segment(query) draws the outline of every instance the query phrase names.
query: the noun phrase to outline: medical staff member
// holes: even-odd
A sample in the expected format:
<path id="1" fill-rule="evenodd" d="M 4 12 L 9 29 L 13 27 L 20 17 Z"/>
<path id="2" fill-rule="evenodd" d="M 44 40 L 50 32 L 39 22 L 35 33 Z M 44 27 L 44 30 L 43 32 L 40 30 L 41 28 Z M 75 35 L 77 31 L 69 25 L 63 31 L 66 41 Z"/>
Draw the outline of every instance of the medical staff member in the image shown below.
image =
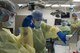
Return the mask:
<path id="1" fill-rule="evenodd" d="M 71 31 L 72 33 L 76 31 L 77 30 L 78 32 L 77 28 L 78 30 L 80 26 L 80 21 L 79 21 L 76 13 L 73 13 L 72 16 L 72 18 L 69 23 L 71 27 Z"/>
<path id="2" fill-rule="evenodd" d="M 27 16 L 23 21 L 22 26 L 25 27 L 31 27 L 33 34 L 33 39 L 34 47 L 36 51 L 36 53 L 45 53 L 46 43 L 46 39 L 50 38 L 53 39 L 58 38 L 58 34 L 57 36 L 58 33 L 59 35 L 62 34 L 62 33 L 58 27 L 54 26 L 47 25 L 45 22 L 42 22 L 43 18 L 43 13 L 41 11 L 37 10 L 33 10 L 32 14 Z M 65 39 L 64 37 L 62 38 Z M 64 36 L 66 35 L 62 35 Z M 64 41 L 65 43 L 65 40 Z"/>
<path id="3" fill-rule="evenodd" d="M 0 0 L 0 53 L 12 53 L 12 52 L 16 53 L 18 51 L 15 37 L 12 33 L 11 35 L 11 32 L 7 29 L 5 28 L 7 27 L 3 28 L 3 23 L 7 22 L 9 19 L 10 18 L 12 17 L 12 13 L 14 17 L 14 14 L 15 10 L 14 12 L 15 8 L 12 2 L 5 0 L 7 1 L 3 0 Z M 13 50 L 14 50 L 14 51 L 13 52 Z"/>
<path id="4" fill-rule="evenodd" d="M 15 7 L 13 3 L 11 1 L 7 0 L 0 0 L 0 53 L 35 53 L 35 51 L 33 47 L 28 44 L 30 43 L 23 43 L 27 46 L 25 46 L 21 43 L 20 42 L 19 40 L 18 42 L 18 38 L 14 35 L 7 29 L 6 29 L 8 25 L 6 25 L 2 24 L 10 20 L 8 19 L 10 18 L 14 18 L 15 17 L 14 13 L 15 15 Z M 32 32 L 31 31 L 30 28 L 28 31 Z M 22 41 L 23 39 L 24 38 L 21 39 Z M 5 28 L 4 29 L 4 27 L 5 27 Z M 28 36 L 28 38 L 29 38 L 29 37 Z M 23 41 L 23 42 L 24 42 L 25 41 Z M 33 50 L 34 50 L 34 51 L 33 52 Z"/>
<path id="5" fill-rule="evenodd" d="M 62 32 L 63 32 L 67 35 L 70 35 L 71 33 L 71 31 L 70 26 L 67 26 L 68 23 L 66 22 L 68 21 L 62 20 L 61 25 L 59 28 L 60 28 Z"/>

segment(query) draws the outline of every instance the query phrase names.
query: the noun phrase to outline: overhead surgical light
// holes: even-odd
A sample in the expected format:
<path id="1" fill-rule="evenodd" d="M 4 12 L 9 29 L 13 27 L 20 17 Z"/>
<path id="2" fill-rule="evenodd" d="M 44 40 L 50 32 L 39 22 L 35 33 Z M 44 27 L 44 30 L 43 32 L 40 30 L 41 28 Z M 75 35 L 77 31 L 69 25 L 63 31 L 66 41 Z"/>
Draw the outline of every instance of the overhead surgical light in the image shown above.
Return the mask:
<path id="1" fill-rule="evenodd" d="M 73 2 L 80 2 L 80 0 L 73 0 Z"/>

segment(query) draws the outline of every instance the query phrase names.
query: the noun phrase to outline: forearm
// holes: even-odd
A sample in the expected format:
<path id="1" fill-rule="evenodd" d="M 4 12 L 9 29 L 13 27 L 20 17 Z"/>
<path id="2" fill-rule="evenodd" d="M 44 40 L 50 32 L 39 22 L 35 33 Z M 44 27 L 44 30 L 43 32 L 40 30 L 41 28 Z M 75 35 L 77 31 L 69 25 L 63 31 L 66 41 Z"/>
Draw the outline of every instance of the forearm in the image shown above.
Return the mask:
<path id="1" fill-rule="evenodd" d="M 22 43 L 24 44 L 28 44 L 33 47 L 33 34 L 31 28 L 25 27 L 27 28 L 21 27 L 20 30 L 21 38 L 20 38 Z"/>

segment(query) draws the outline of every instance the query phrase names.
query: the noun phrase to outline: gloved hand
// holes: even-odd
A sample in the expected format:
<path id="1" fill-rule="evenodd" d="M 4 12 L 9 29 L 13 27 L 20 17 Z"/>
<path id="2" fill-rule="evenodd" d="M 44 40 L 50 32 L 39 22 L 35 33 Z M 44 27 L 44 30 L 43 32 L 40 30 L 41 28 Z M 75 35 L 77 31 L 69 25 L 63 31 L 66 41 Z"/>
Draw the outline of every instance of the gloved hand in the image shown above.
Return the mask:
<path id="1" fill-rule="evenodd" d="M 22 27 L 29 27 L 34 28 L 34 24 L 32 22 L 32 15 L 28 15 L 23 21 L 22 23 Z"/>
<path id="2" fill-rule="evenodd" d="M 66 34 L 62 33 L 64 32 L 59 31 L 57 34 L 60 39 L 66 44 Z"/>

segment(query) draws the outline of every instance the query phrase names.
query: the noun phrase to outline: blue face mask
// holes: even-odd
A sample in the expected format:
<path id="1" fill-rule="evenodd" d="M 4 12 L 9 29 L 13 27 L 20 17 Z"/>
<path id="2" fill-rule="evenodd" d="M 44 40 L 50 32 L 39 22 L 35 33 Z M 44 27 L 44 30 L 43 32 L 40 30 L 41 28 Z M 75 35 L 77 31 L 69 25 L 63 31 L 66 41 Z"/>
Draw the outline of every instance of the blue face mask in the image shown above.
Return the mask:
<path id="1" fill-rule="evenodd" d="M 35 27 L 38 28 L 40 28 L 41 24 L 41 21 L 36 21 L 35 23 Z"/>

